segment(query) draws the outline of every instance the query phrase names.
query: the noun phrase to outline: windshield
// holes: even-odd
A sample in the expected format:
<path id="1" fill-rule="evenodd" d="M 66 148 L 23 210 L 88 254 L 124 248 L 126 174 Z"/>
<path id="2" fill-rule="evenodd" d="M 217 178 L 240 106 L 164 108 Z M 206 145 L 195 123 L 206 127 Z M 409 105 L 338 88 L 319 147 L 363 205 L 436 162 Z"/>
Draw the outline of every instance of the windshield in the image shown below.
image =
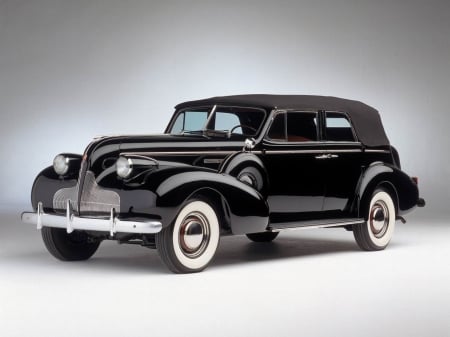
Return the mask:
<path id="1" fill-rule="evenodd" d="M 190 108 L 179 111 L 169 130 L 169 134 L 199 133 L 211 136 L 218 135 L 224 135 L 230 137 L 233 135 L 250 136 L 256 136 L 263 123 L 265 115 L 265 110 L 254 108 L 230 107 L 213 106 L 215 107 L 197 108 Z"/>

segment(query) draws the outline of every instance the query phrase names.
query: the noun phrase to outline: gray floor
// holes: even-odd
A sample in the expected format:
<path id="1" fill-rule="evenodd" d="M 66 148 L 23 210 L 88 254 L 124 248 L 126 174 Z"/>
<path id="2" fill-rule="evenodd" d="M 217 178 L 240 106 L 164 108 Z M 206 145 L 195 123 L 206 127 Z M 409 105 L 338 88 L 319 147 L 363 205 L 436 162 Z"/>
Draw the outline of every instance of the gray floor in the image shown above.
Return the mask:
<path id="1" fill-rule="evenodd" d="M 5 211 L 0 215 L 0 335 L 4 337 L 15 336 L 99 336 L 108 332 L 108 336 L 367 336 L 450 336 L 450 223 L 445 219 L 431 221 L 415 216 L 405 225 L 398 222 L 394 239 L 386 251 L 371 253 L 358 250 L 351 233 L 340 229 L 321 229 L 285 232 L 272 244 L 252 244 L 244 237 L 228 237 L 222 239 L 216 258 L 210 267 L 202 273 L 190 275 L 172 275 L 161 263 L 156 251 L 134 246 L 118 245 L 113 242 L 105 242 L 90 261 L 65 263 L 55 260 L 45 250 L 38 231 L 19 222 L 17 212 Z"/>

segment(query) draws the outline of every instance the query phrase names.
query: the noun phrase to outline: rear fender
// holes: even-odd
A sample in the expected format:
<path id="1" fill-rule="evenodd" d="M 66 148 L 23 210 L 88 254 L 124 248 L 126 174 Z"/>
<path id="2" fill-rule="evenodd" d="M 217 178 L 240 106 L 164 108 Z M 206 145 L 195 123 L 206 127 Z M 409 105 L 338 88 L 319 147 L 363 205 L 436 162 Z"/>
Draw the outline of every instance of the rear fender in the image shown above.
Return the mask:
<path id="1" fill-rule="evenodd" d="M 419 195 L 417 186 L 409 176 L 398 168 L 388 164 L 378 162 L 371 165 L 362 173 L 357 193 L 359 202 L 358 211 L 360 216 L 364 216 L 366 213 L 366 208 L 373 193 L 377 187 L 384 187 L 390 191 L 396 204 L 398 215 L 402 215 L 411 210 L 417 205 Z"/>

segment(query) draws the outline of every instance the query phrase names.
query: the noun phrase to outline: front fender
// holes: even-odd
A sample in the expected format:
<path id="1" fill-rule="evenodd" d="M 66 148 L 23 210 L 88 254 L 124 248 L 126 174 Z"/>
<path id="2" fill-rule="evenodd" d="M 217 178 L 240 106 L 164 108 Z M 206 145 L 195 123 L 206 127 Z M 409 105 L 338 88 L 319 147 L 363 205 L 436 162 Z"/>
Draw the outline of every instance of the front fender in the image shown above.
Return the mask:
<path id="1" fill-rule="evenodd" d="M 49 212 L 53 212 L 53 198 L 55 193 L 59 190 L 63 188 L 70 188 L 76 186 L 77 182 L 77 178 L 76 173 L 70 172 L 71 173 L 68 177 L 64 178 L 59 177 L 54 170 L 53 166 L 49 166 L 40 172 L 35 179 L 32 187 L 31 196 L 31 201 L 33 209 L 36 210 L 38 202 L 43 202 L 44 211 Z M 77 169 L 79 170 L 79 168 L 74 168 L 74 172 Z"/>
<path id="2" fill-rule="evenodd" d="M 362 173 L 358 187 L 357 195 L 359 196 L 360 204 L 359 210 L 367 203 L 377 186 L 384 185 L 393 189 L 397 197 L 398 214 L 401 215 L 414 208 L 417 204 L 419 196 L 418 187 L 408 175 L 396 167 L 391 165 L 379 162 L 371 165 Z"/>
<path id="3" fill-rule="evenodd" d="M 175 218 L 185 201 L 195 194 L 207 189 L 211 190 L 219 194 L 225 201 L 229 208 L 231 223 L 231 231 L 235 234 L 241 234 L 259 232 L 263 231 L 268 227 L 269 211 L 267 203 L 261 194 L 251 187 L 239 181 L 235 178 L 227 174 L 194 170 L 187 172 L 183 172 L 173 175 L 162 181 L 155 191 L 157 196 L 156 203 L 156 207 L 162 210 L 163 227 L 169 225 Z"/>

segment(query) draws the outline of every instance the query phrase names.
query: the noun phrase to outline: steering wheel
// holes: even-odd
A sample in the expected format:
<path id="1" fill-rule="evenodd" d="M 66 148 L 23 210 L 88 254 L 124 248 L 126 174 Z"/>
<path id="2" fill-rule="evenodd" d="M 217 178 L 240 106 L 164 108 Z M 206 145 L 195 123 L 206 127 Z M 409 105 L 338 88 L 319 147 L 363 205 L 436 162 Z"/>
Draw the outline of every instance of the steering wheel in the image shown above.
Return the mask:
<path id="1" fill-rule="evenodd" d="M 241 124 L 237 124 L 239 125 L 236 125 L 230 129 L 229 134 L 230 135 L 232 134 L 234 130 L 240 127 L 243 129 L 243 128 L 247 128 L 255 132 L 256 133 L 257 131 L 258 130 L 250 126 Z"/>

